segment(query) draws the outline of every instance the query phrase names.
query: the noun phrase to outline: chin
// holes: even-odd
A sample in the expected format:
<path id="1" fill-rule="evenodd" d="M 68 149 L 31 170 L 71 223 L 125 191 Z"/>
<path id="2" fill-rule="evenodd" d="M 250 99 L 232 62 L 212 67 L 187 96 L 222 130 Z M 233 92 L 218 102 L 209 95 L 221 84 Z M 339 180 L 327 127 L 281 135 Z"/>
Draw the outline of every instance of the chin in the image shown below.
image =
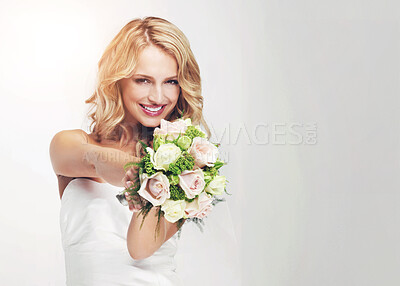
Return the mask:
<path id="1" fill-rule="evenodd" d="M 162 118 L 161 117 L 157 119 L 150 119 L 144 120 L 141 122 L 142 126 L 149 128 L 154 128 L 160 126 L 160 123 Z"/>
<path id="2" fill-rule="evenodd" d="M 150 128 L 159 127 L 162 119 L 167 120 L 165 119 L 169 116 L 162 116 L 161 114 L 161 116 L 154 118 L 150 118 L 146 117 L 142 119 L 140 123 L 144 126 Z"/>

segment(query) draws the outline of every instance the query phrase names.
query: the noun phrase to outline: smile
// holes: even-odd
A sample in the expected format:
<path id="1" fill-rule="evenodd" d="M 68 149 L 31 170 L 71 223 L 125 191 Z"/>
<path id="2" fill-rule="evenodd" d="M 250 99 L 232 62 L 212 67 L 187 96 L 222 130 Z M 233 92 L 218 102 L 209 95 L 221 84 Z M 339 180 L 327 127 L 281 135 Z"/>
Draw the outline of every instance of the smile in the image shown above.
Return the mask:
<path id="1" fill-rule="evenodd" d="M 150 116 L 156 116 L 160 115 L 163 111 L 166 105 L 154 106 L 149 106 L 140 104 L 141 108 L 144 112 L 146 114 Z"/>

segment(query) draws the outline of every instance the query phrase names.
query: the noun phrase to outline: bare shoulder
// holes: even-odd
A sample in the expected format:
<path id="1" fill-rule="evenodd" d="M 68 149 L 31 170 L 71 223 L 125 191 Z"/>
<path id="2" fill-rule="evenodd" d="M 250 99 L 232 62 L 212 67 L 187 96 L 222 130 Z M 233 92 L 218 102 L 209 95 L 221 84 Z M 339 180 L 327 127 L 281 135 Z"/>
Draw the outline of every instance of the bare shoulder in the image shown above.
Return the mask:
<path id="1" fill-rule="evenodd" d="M 89 142 L 89 140 L 92 140 L 90 136 L 84 131 L 80 129 L 74 129 L 70 130 L 62 130 L 55 134 L 51 142 L 51 148 L 53 144 L 57 144 L 74 141 L 85 142 Z"/>

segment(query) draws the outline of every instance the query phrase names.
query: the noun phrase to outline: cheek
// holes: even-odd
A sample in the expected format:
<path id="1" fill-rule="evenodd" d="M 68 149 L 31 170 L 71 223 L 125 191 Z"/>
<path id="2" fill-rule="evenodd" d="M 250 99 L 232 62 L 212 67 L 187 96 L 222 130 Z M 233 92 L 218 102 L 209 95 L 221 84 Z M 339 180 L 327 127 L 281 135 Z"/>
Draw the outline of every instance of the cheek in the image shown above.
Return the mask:
<path id="1" fill-rule="evenodd" d="M 178 98 L 181 90 L 180 86 L 174 85 L 165 85 L 163 91 L 164 95 L 170 99 L 172 101 L 176 101 Z"/>
<path id="2" fill-rule="evenodd" d="M 176 104 L 178 100 L 180 95 L 180 91 L 179 87 L 175 90 L 170 92 L 170 94 L 168 94 L 168 99 L 169 97 L 170 102 L 174 103 L 174 105 Z"/>
<path id="3" fill-rule="evenodd" d="M 143 98 L 147 93 L 147 90 L 143 88 L 138 88 L 134 87 L 126 90 L 123 90 L 122 95 L 123 101 L 125 105 L 128 105 L 136 103 L 139 99 Z"/>

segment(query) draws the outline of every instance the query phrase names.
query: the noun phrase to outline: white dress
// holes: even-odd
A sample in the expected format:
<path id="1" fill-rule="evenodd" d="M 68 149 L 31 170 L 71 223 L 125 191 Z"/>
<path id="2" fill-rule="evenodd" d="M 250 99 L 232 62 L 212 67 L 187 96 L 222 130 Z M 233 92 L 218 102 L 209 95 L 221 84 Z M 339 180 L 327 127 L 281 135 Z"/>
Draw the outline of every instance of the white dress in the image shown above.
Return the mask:
<path id="1" fill-rule="evenodd" d="M 132 213 L 129 208 L 120 204 L 115 196 L 123 189 L 107 183 L 100 183 L 86 178 L 76 178 L 69 182 L 64 191 L 61 202 L 60 221 L 62 244 L 65 253 L 66 285 L 73 286 L 83 285 L 88 286 L 132 285 L 171 286 L 184 285 L 176 272 L 176 263 L 174 257 L 177 251 L 177 233 L 167 241 L 150 257 L 140 260 L 135 260 L 130 257 L 127 249 L 126 236 Z"/>

